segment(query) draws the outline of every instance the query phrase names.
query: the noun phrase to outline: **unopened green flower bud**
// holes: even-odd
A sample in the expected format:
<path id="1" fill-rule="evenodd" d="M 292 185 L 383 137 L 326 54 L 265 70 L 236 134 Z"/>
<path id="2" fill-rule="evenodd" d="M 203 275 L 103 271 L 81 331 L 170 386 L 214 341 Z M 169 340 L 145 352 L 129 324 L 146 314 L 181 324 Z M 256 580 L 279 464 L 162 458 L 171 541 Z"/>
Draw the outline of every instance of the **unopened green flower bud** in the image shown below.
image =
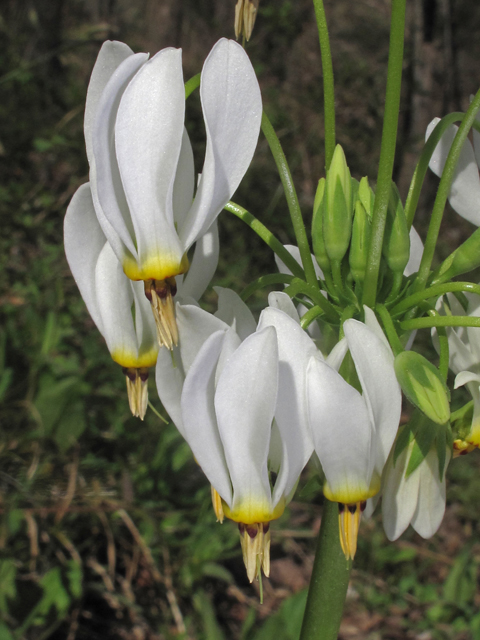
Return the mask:
<path id="1" fill-rule="evenodd" d="M 356 199 L 355 210 L 352 228 L 352 234 L 349 255 L 349 263 L 351 272 L 353 277 L 356 282 L 363 282 L 367 263 L 369 246 L 371 231 L 371 225 L 369 217 L 365 208 L 360 199 Z"/>
<path id="2" fill-rule="evenodd" d="M 327 173 L 324 197 L 323 218 L 323 230 L 326 251 L 330 260 L 340 262 L 346 253 L 350 242 L 353 212 L 351 176 L 342 147 L 338 144 L 335 149 L 330 167 Z"/>
<path id="3" fill-rule="evenodd" d="M 438 273 L 442 281 L 446 281 L 451 279 L 456 276 L 472 271 L 480 266 L 480 227 L 461 245 L 445 261 L 441 266 Z"/>
<path id="4" fill-rule="evenodd" d="M 375 197 L 373 191 L 369 185 L 367 177 L 363 177 L 360 181 L 359 185 L 357 198 L 362 204 L 367 214 L 370 221 L 371 221 L 373 212 L 374 202 Z"/>
<path id="5" fill-rule="evenodd" d="M 410 242 L 409 233 L 403 207 L 397 187 L 392 183 L 387 213 L 387 217 L 382 251 L 388 266 L 395 273 L 403 273 L 409 259 L 410 253 Z"/>
<path id="6" fill-rule="evenodd" d="M 323 214 L 325 185 L 326 183 L 325 178 L 321 178 L 318 183 L 318 184 L 315 196 L 312 223 L 312 238 L 313 250 L 317 263 L 324 272 L 330 270 L 330 262 L 325 247 L 323 228 Z"/>
<path id="7" fill-rule="evenodd" d="M 426 415 L 429 419 L 438 424 L 444 424 L 450 419 L 450 410 L 448 392 L 444 381 L 437 368 L 421 355 L 412 351 L 404 351 L 395 358 L 394 366 L 398 381 L 407 398 Z"/>

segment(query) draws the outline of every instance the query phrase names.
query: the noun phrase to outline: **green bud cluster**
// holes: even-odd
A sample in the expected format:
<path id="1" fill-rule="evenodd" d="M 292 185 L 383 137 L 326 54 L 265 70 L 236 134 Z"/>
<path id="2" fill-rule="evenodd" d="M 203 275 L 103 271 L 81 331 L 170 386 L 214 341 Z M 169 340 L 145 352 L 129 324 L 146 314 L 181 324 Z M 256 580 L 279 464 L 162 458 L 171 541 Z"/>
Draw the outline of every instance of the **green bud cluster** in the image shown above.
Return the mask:
<path id="1" fill-rule="evenodd" d="M 353 280 L 360 287 L 365 279 L 370 243 L 372 220 L 375 196 L 366 176 L 359 181 L 352 179 L 342 147 L 337 145 L 326 177 L 319 180 L 314 203 L 312 226 L 313 251 L 317 262 L 324 274 L 332 273 L 334 282 Z M 396 186 L 392 183 L 382 252 L 383 272 L 387 269 L 393 274 L 393 280 L 401 284 L 403 273 L 410 256 L 410 245 L 409 232 L 403 207 Z M 351 275 L 344 279 L 349 269 Z"/>

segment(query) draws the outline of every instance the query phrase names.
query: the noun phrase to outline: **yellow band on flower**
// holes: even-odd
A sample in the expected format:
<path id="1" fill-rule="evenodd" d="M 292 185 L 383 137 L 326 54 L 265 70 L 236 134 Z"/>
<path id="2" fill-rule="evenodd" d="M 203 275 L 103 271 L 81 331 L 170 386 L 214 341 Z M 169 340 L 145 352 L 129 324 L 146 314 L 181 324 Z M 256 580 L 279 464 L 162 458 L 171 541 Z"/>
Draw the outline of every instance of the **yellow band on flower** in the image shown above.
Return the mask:
<path id="1" fill-rule="evenodd" d="M 365 484 L 353 484 L 345 482 L 345 484 L 337 486 L 334 491 L 326 481 L 324 485 L 323 491 L 326 498 L 331 501 L 346 504 L 354 504 L 358 502 L 363 502 L 377 494 L 381 487 L 381 480 L 378 474 L 374 472 L 369 487 Z"/>
<path id="2" fill-rule="evenodd" d="M 124 368 L 149 368 L 155 366 L 157 361 L 158 349 L 157 345 L 153 345 L 150 349 L 139 354 L 131 350 L 123 349 L 122 348 L 114 350 L 111 354 L 113 360 Z"/>
<path id="3" fill-rule="evenodd" d="M 252 499 L 243 501 L 233 510 L 223 501 L 223 511 L 226 517 L 232 520 L 246 525 L 256 523 L 269 522 L 278 518 L 283 514 L 285 507 L 285 500 L 283 497 L 273 510 L 268 502 L 264 500 L 258 500 Z"/>
<path id="4" fill-rule="evenodd" d="M 189 261 L 185 253 L 179 263 L 178 257 L 173 254 L 154 255 L 142 260 L 141 266 L 132 256 L 125 256 L 123 260 L 123 269 L 128 278 L 135 281 L 146 280 L 164 280 L 185 273 L 189 267 Z"/>

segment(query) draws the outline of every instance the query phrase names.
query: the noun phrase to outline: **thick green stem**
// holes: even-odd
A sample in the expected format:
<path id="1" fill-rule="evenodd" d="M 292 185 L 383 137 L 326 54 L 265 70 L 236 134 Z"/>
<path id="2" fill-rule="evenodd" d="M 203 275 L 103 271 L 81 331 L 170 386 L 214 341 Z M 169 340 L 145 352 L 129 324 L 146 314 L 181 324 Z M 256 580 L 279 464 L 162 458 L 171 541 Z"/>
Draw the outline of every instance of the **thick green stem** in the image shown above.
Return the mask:
<path id="1" fill-rule="evenodd" d="M 335 147 L 335 111 L 334 80 L 333 69 L 329 38 L 328 29 L 324 7 L 323 0 L 313 0 L 314 6 L 320 45 L 323 77 L 324 99 L 324 124 L 325 146 L 325 166 L 327 171 L 330 166 Z"/>
<path id="2" fill-rule="evenodd" d="M 437 316 L 435 317 L 425 317 L 402 321 L 400 324 L 401 330 L 410 330 L 426 328 L 441 327 L 453 327 L 457 326 L 462 327 L 476 327 L 480 328 L 480 317 L 464 316 Z"/>
<path id="3" fill-rule="evenodd" d="M 198 73 L 187 81 L 185 84 L 185 98 L 187 99 L 191 94 L 194 90 L 200 86 L 201 75 L 202 74 Z"/>
<path id="4" fill-rule="evenodd" d="M 403 346 L 396 332 L 393 322 L 389 313 L 385 306 L 377 304 L 376 309 L 382 321 L 385 332 L 395 356 L 404 351 Z"/>
<path id="5" fill-rule="evenodd" d="M 318 306 L 314 306 L 308 310 L 302 317 L 300 322 L 302 329 L 306 330 L 308 327 L 315 319 L 324 314 L 324 311 Z"/>
<path id="6" fill-rule="evenodd" d="M 310 284 L 318 287 L 318 283 L 312 258 L 310 248 L 296 191 L 288 164 L 279 140 L 265 112 L 263 112 L 262 119 L 262 131 L 266 138 L 275 161 L 282 182 L 292 222 L 297 243 L 300 253 L 305 274 L 306 281 Z"/>
<path id="7" fill-rule="evenodd" d="M 392 316 L 394 316 L 406 311 L 411 308 L 417 307 L 419 303 L 430 298 L 436 298 L 451 292 L 469 292 L 480 295 L 480 285 L 467 282 L 450 282 L 443 284 L 435 285 L 414 294 L 410 295 L 393 307 L 390 312 Z"/>
<path id="8" fill-rule="evenodd" d="M 391 28 L 385 105 L 381 149 L 373 215 L 371 236 L 364 284 L 363 303 L 371 308 L 375 307 L 377 287 L 387 210 L 390 194 L 395 152 L 399 113 L 403 58 L 405 22 L 405 8 L 406 0 L 392 0 Z"/>
<path id="9" fill-rule="evenodd" d="M 260 289 L 276 284 L 290 284 L 295 277 L 295 276 L 287 274 L 278 273 L 276 274 L 270 274 L 262 276 L 256 280 L 252 282 L 242 291 L 241 296 L 242 300 L 246 301 L 254 292 Z"/>
<path id="10" fill-rule="evenodd" d="M 303 270 L 292 256 L 278 239 L 263 224 L 244 208 L 231 201 L 225 205 L 224 209 L 235 215 L 247 224 L 274 252 L 284 263 L 289 270 L 297 277 L 302 279 L 305 277 Z"/>
<path id="11" fill-rule="evenodd" d="M 424 289 L 430 274 L 430 270 L 436 246 L 444 210 L 449 193 L 455 170 L 459 157 L 468 134 L 474 122 L 477 113 L 480 107 L 480 89 L 472 101 L 469 108 L 464 117 L 455 137 L 449 152 L 441 178 L 433 208 L 429 227 L 422 257 L 417 277 L 413 288 L 417 291 Z"/>
<path id="12" fill-rule="evenodd" d="M 346 560 L 341 547 L 339 537 L 338 504 L 325 500 L 315 559 L 314 563 L 301 633 L 300 640 L 336 640 L 342 617 L 352 563 Z"/>

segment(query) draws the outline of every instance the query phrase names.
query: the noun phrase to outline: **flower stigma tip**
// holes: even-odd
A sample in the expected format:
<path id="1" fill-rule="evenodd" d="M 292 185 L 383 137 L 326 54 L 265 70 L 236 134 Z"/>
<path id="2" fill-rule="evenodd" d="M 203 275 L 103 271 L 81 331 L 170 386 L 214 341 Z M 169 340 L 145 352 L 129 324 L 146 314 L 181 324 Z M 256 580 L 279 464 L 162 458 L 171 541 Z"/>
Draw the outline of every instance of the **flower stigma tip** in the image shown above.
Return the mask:
<path id="1" fill-rule="evenodd" d="M 178 331 L 175 316 L 175 312 L 173 299 L 177 290 L 175 279 L 173 276 L 164 280 L 144 280 L 145 294 L 151 305 L 155 320 L 158 342 L 160 346 L 165 346 L 171 350 L 178 344 Z"/>
<path id="2" fill-rule="evenodd" d="M 218 522 L 223 523 L 224 517 L 224 513 L 223 509 L 222 500 L 220 496 L 213 486 L 211 486 L 211 495 L 213 508 Z"/>
<path id="3" fill-rule="evenodd" d="M 123 372 L 126 377 L 127 390 L 129 405 L 131 411 L 134 417 L 138 417 L 143 421 L 148 405 L 148 369 L 144 368 L 123 368 Z"/>
<path id="4" fill-rule="evenodd" d="M 265 576 L 268 577 L 270 572 L 270 522 L 262 522 L 264 523 L 244 524 L 238 522 L 243 558 L 249 581 L 253 582 L 254 578 L 259 576 L 259 568 L 261 567 Z"/>
<path id="5" fill-rule="evenodd" d="M 359 527 L 362 513 L 365 509 L 366 505 L 366 501 L 361 501 L 351 504 L 338 503 L 339 513 L 339 534 L 342 550 L 347 560 L 354 558 L 356 552 Z"/>

